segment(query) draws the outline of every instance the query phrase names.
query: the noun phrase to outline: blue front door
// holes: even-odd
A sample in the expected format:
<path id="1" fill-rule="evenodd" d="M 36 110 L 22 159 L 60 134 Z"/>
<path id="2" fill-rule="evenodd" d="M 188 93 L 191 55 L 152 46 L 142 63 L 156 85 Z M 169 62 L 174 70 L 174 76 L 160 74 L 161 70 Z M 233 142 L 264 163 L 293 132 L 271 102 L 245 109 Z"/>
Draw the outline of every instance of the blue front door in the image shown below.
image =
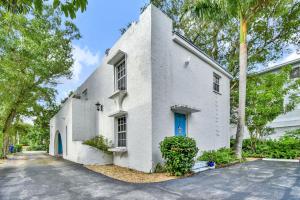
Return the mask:
<path id="1" fill-rule="evenodd" d="M 175 136 L 186 136 L 186 115 L 177 113 L 173 114 L 175 115 Z"/>
<path id="2" fill-rule="evenodd" d="M 62 134 L 58 133 L 58 154 L 61 155 L 62 155 L 63 151 L 62 142 L 61 135 Z"/>

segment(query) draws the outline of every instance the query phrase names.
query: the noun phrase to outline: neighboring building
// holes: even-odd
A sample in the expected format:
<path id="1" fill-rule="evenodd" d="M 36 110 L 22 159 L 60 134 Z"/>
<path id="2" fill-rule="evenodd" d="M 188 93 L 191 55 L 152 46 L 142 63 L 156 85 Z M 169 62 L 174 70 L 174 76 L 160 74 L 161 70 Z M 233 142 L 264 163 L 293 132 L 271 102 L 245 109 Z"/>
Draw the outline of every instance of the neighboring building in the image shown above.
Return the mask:
<path id="1" fill-rule="evenodd" d="M 269 127 L 274 129 L 274 133 L 269 136 L 269 138 L 276 139 L 282 136 L 286 132 L 291 130 L 300 129 L 300 104 L 298 104 L 295 109 L 279 116 L 274 120 L 270 123 L 268 125 Z M 273 73 L 281 69 L 282 67 L 287 66 L 292 66 L 292 70 L 290 78 L 295 79 L 296 79 L 300 78 L 300 58 L 295 60 L 294 60 L 277 65 L 266 69 L 260 72 L 260 74 L 269 73 Z M 286 97 L 285 101 L 287 104 L 288 98 L 288 97 Z"/>
<path id="2" fill-rule="evenodd" d="M 66 159 L 80 163 L 113 164 L 146 172 L 153 171 L 157 163 L 162 162 L 159 144 L 166 136 L 181 135 L 195 138 L 200 151 L 217 149 L 223 147 L 229 147 L 230 129 L 230 83 L 231 75 L 219 65 L 182 36 L 177 33 L 173 32 L 172 20 L 151 4 L 140 16 L 139 22 L 132 24 L 105 56 L 100 67 L 66 100 L 61 109 L 50 121 L 50 155 L 56 155 L 60 154 Z M 114 148 L 109 149 L 115 153 L 110 156 L 85 145 L 81 142 L 100 134 L 112 141 Z"/>
<path id="3" fill-rule="evenodd" d="M 274 120 L 270 123 L 267 126 L 273 129 L 273 134 L 270 135 L 266 138 L 277 139 L 284 135 L 285 133 L 286 132 L 291 130 L 300 129 L 300 104 L 298 104 L 295 108 L 295 109 L 279 116 Z M 267 68 L 257 73 L 257 74 L 274 73 L 278 72 L 282 67 L 288 66 L 292 66 L 292 72 L 290 78 L 295 79 L 296 79 L 300 78 L 300 58 L 294 60 L 277 65 Z M 231 134 L 232 138 L 235 138 L 236 131 L 236 127 L 232 124 L 231 130 Z M 249 138 L 249 131 L 245 129 L 245 134 L 244 138 Z M 288 99 L 288 97 L 285 98 L 285 103 L 287 103 Z"/>

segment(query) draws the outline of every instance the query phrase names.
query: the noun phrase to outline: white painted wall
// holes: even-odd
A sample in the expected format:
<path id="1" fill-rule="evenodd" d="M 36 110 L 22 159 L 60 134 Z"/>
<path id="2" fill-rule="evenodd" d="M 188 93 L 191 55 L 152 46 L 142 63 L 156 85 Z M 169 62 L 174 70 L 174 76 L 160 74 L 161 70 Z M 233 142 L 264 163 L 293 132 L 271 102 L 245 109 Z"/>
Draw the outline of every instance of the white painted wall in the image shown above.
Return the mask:
<path id="1" fill-rule="evenodd" d="M 214 149 L 229 145 L 229 78 L 208 64 L 173 41 L 172 22 L 169 18 L 153 6 L 149 6 L 140 16 L 139 22 L 133 24 L 112 47 L 108 55 L 104 57 L 100 67 L 74 92 L 80 95 L 86 88 L 88 92 L 88 100 L 69 99 L 62 108 L 51 120 L 51 133 L 50 154 L 54 155 L 54 136 L 57 129 L 62 133 L 63 144 L 65 140 L 64 128 L 67 123 L 72 137 L 68 137 L 68 155 L 64 154 L 64 158 L 81 163 L 90 163 L 99 158 L 96 162 L 110 163 L 146 172 L 152 171 L 157 163 L 161 161 L 159 149 L 159 143 L 166 136 L 174 135 L 174 116 L 169 107 L 176 104 L 185 104 L 201 109 L 201 112 L 193 114 L 188 117 L 188 136 L 195 138 L 200 150 Z M 100 156 L 92 150 L 81 144 L 83 140 L 99 134 L 103 135 L 115 144 L 115 119 L 108 116 L 118 109 L 114 101 L 108 98 L 114 93 L 114 67 L 107 62 L 120 50 L 127 54 L 127 95 L 124 99 L 122 106 L 124 111 L 127 111 L 127 153 L 115 153 L 112 160 L 102 154 Z M 213 93 L 213 71 L 221 75 L 221 94 Z M 105 106 L 103 111 L 96 111 L 96 101 Z M 190 65 L 185 69 L 184 62 L 190 57 Z"/>
<path id="2" fill-rule="evenodd" d="M 156 163 L 161 161 L 161 155 L 159 149 L 159 144 L 165 137 L 174 135 L 174 114 L 169 108 L 176 104 L 182 104 L 201 109 L 201 112 L 195 113 L 188 116 L 188 136 L 193 137 L 196 141 L 200 151 L 216 149 L 229 146 L 229 114 L 230 110 L 229 99 L 229 95 L 230 79 L 220 72 L 189 51 L 173 41 L 172 26 L 173 21 L 153 6 L 152 13 L 152 27 L 151 31 L 152 35 L 151 46 L 152 60 L 152 108 L 153 144 L 153 167 Z M 213 74 L 214 72 L 221 76 L 221 94 L 217 94 L 213 92 Z M 184 62 L 190 60 L 190 64 L 186 67 Z"/>
<path id="3" fill-rule="evenodd" d="M 58 131 L 61 135 L 63 150 L 63 158 L 79 163 L 84 164 L 112 164 L 112 156 L 104 153 L 93 148 L 82 144 L 83 140 L 85 140 L 95 136 L 96 135 L 88 134 L 94 132 L 94 128 L 89 127 L 85 124 L 88 118 L 88 111 L 90 111 L 89 106 L 87 106 L 87 102 L 81 102 L 77 99 L 70 98 L 67 102 L 64 103 L 60 111 L 51 119 L 50 124 L 50 137 L 49 154 L 54 156 L 57 155 L 57 145 L 55 145 L 56 135 Z M 74 133 L 80 133 L 81 137 L 85 136 L 82 141 L 75 141 L 78 139 L 74 139 Z M 78 111 L 84 111 L 78 116 Z M 88 133 L 86 135 L 79 132 Z M 77 127 L 81 127 L 78 130 Z M 75 137 L 79 137 L 76 134 Z"/>
<path id="4" fill-rule="evenodd" d="M 137 170 L 149 172 L 152 167 L 152 151 L 151 140 L 152 136 L 151 119 L 151 77 L 150 68 L 151 46 L 150 42 L 151 10 L 147 9 L 140 17 L 139 22 L 133 24 L 116 43 L 111 49 L 109 55 L 104 57 L 101 66 L 79 87 L 75 93 L 80 94 L 86 89 L 88 89 L 88 101 L 91 106 L 79 102 L 84 100 L 78 100 L 75 104 L 84 104 L 81 110 L 73 111 L 73 116 L 82 120 L 82 121 L 73 126 L 73 134 L 75 140 L 85 140 L 85 134 L 93 135 L 89 127 L 95 127 L 95 134 L 102 134 L 111 141 L 115 142 L 114 118 L 108 116 L 112 113 L 117 110 L 117 106 L 115 105 L 114 101 L 108 98 L 114 93 L 114 67 L 107 63 L 115 54 L 119 50 L 127 53 L 127 95 L 123 102 L 123 110 L 128 111 L 127 124 L 127 144 L 128 152 L 121 154 L 115 154 L 113 158 L 113 163 L 122 166 L 132 168 Z M 96 110 L 95 102 L 99 102 L 104 105 L 104 111 L 94 113 Z M 83 113 L 90 113 L 88 120 L 83 118 Z M 66 157 L 67 159 L 76 160 L 76 158 Z M 54 119 L 59 119 L 57 114 Z M 56 120 L 58 125 L 61 123 Z"/>

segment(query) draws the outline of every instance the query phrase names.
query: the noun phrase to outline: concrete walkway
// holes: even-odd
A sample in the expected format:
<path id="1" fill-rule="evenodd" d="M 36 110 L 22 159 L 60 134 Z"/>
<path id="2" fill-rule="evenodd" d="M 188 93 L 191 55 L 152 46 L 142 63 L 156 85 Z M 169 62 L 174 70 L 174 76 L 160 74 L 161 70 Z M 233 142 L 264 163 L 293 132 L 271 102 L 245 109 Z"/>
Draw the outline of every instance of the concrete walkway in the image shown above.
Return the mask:
<path id="1" fill-rule="evenodd" d="M 145 199 L 149 200 L 156 199 L 162 200 L 167 199 L 235 199 L 239 200 L 246 199 L 265 199 L 272 200 L 281 199 L 283 200 L 294 199 L 300 200 L 300 168 L 299 163 L 278 162 L 264 161 L 255 161 L 237 165 L 227 168 L 212 170 L 197 174 L 192 177 L 169 181 L 161 183 L 143 184 L 131 184 L 115 180 L 96 173 L 89 170 L 80 165 L 60 159 L 53 158 L 41 153 L 38 154 L 28 153 L 19 157 L 21 159 L 9 160 L 4 164 L 0 164 L 0 200 L 17 199 L 39 200 L 44 199 L 82 200 L 89 199 Z"/>

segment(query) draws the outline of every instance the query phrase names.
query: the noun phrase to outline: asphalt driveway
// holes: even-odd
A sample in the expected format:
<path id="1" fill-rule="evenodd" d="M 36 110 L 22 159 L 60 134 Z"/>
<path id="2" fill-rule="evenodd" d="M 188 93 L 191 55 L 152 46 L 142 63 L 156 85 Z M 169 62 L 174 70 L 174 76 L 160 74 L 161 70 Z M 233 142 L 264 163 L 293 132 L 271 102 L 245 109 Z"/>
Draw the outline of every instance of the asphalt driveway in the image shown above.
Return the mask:
<path id="1" fill-rule="evenodd" d="M 70 199 L 74 200 L 79 199 L 145 199 L 149 200 L 156 199 L 162 200 L 167 199 L 235 199 L 239 200 L 246 199 L 281 199 L 285 200 L 292 199 L 300 200 L 300 167 L 299 163 L 295 163 L 264 161 L 255 161 L 237 165 L 231 167 L 203 172 L 188 178 L 173 180 L 161 183 L 143 184 L 131 184 L 115 180 L 93 172 L 85 168 L 81 165 L 60 159 L 53 158 L 42 154 L 29 154 L 17 160 L 10 160 L 5 164 L 0 164 L 0 200 L 14 199 L 28 199 L 32 200 L 49 199 L 61 199 L 66 200 Z"/>

